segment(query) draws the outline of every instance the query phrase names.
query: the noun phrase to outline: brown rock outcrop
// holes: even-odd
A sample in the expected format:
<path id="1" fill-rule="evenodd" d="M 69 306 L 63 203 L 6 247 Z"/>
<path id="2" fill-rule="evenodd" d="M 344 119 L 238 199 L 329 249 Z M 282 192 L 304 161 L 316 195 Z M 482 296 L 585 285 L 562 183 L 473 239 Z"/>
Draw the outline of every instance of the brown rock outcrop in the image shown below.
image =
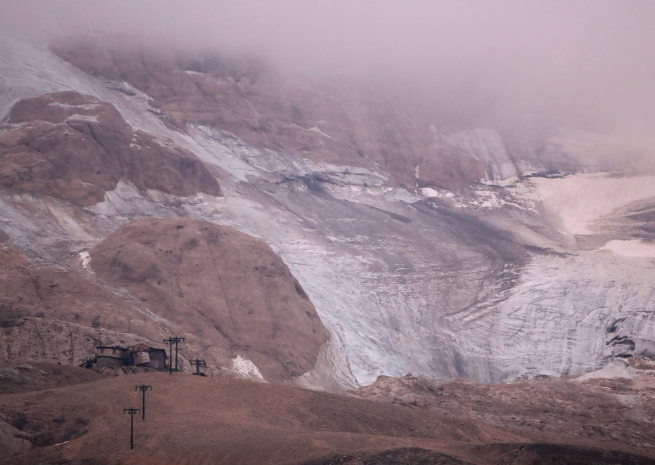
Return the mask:
<path id="1" fill-rule="evenodd" d="M 187 151 L 160 143 L 147 133 L 133 130 L 112 105 L 90 96 L 71 91 L 44 95 L 19 102 L 12 108 L 7 125 L 0 127 L 0 187 L 15 192 L 31 192 L 45 194 L 83 206 L 91 205 L 103 200 L 106 191 L 114 189 L 119 179 L 127 179 L 140 189 L 156 189 L 176 195 L 185 196 L 200 192 L 216 195 L 221 195 L 220 186 L 201 161 Z"/>
<path id="2" fill-rule="evenodd" d="M 24 255 L 11 247 L 0 247 L 0 325 L 4 327 L 13 327 L 13 320 L 30 317 L 73 323 L 82 327 L 101 328 L 117 332 L 137 332 L 141 336 L 159 340 L 159 334 L 155 331 L 147 331 L 143 324 L 145 320 L 135 306 L 101 286 L 86 279 L 81 275 L 63 267 L 30 265 Z M 36 340 L 34 346 L 40 346 Z M 89 354 L 93 354 L 93 346 Z"/>
<path id="3" fill-rule="evenodd" d="M 31 449 L 32 445 L 26 435 L 22 434 L 20 430 L 7 423 L 5 419 L 0 416 L 0 458 L 20 454 L 27 450 Z"/>
<path id="4" fill-rule="evenodd" d="M 264 242 L 224 226 L 182 218 L 160 219 L 151 218 L 130 222 L 111 235 L 91 251 L 91 266 L 98 276 L 110 283 L 127 289 L 155 313 L 197 336 L 197 343 L 229 367 L 229 357 L 244 356 L 253 361 L 267 379 L 286 379 L 300 375 L 314 367 L 320 346 L 328 340 L 328 335 L 307 295 L 281 259 Z"/>

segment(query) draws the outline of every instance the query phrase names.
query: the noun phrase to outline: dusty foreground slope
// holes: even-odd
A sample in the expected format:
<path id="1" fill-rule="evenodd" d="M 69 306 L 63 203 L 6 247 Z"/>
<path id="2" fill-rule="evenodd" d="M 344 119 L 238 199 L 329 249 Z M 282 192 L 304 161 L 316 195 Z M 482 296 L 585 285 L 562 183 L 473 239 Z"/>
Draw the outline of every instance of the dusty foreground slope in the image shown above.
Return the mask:
<path id="1" fill-rule="evenodd" d="M 444 411 L 435 411 L 411 405 L 394 405 L 342 395 L 322 393 L 275 385 L 221 378 L 203 378 L 182 374 L 151 373 L 112 378 L 37 392 L 0 396 L 0 406 L 5 434 L 2 445 L 4 455 L 13 446 L 15 452 L 24 452 L 5 458 L 2 464 L 119 464 L 307 464 L 324 465 L 336 463 L 363 464 L 486 464 L 589 463 L 654 464 L 654 460 L 624 452 L 613 452 L 603 449 L 614 445 L 593 441 L 569 443 L 566 436 L 559 436 L 559 444 L 541 444 L 526 437 L 488 425 L 467 415 L 457 415 Z M 135 450 L 129 450 L 129 417 L 123 413 L 123 407 L 139 407 L 140 401 L 133 385 L 143 383 L 153 385 L 148 397 L 146 422 L 135 418 Z M 21 437 L 29 439 L 40 447 L 33 447 Z M 560 415 L 559 420 L 566 422 L 566 415 Z M 12 432 L 17 438 L 7 441 Z"/>

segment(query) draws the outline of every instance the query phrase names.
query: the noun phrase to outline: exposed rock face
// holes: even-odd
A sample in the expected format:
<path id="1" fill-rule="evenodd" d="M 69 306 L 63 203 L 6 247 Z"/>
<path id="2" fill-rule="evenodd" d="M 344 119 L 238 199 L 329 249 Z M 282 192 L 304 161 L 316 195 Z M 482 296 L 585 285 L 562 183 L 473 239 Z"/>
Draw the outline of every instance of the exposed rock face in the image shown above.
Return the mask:
<path id="1" fill-rule="evenodd" d="M 165 53 L 115 40 L 109 47 L 90 37 L 87 41 L 61 41 L 51 46 L 54 53 L 87 73 L 115 81 L 125 81 L 154 99 L 154 105 L 165 114 L 168 121 L 182 128 L 188 123 L 207 125 L 233 134 L 254 146 L 322 162 L 360 167 L 391 175 L 391 183 L 408 187 L 436 187 L 456 189 L 482 179 L 497 180 L 550 171 L 572 172 L 580 168 L 580 163 L 563 152 L 561 148 L 542 139 L 526 140 L 504 137 L 494 130 L 478 132 L 466 130 L 471 121 L 454 121 L 444 118 L 438 104 L 413 98 L 399 86 L 391 85 L 373 90 L 365 83 L 328 84 L 308 81 L 302 85 L 288 85 L 277 78 L 274 71 L 257 60 L 226 58 L 213 54 Z"/>
<path id="2" fill-rule="evenodd" d="M 220 196 L 220 189 L 215 179 L 195 156 L 181 149 L 164 145 L 143 131 L 133 131 L 112 105 L 90 96 L 71 92 L 62 92 L 24 100 L 13 107 L 6 126 L 0 129 L 0 187 L 16 192 L 29 192 L 45 194 L 83 206 L 91 205 L 103 200 L 105 192 L 114 188 L 120 179 L 128 179 L 141 189 L 154 189 L 178 195 L 191 195 L 199 191 Z"/>
<path id="3" fill-rule="evenodd" d="M 209 223 L 179 218 L 175 219 L 143 219 L 123 226 L 91 251 L 93 270 L 106 281 L 127 289 L 154 312 L 194 334 L 209 351 L 228 357 L 243 355 L 252 360 L 267 378 L 280 379 L 298 376 L 314 367 L 320 346 L 327 341 L 327 333 L 307 295 L 281 259 L 265 243 L 230 228 Z"/>
<path id="4" fill-rule="evenodd" d="M 0 417 L 0 458 L 19 454 L 24 452 L 33 446 L 27 438 L 28 436 L 24 434 L 19 430 L 6 422 L 5 418 Z"/>
<path id="5" fill-rule="evenodd" d="M 82 326 L 105 329 L 118 332 L 128 332 L 134 329 L 132 319 L 145 321 L 144 317 L 140 317 L 135 305 L 128 302 L 101 286 L 86 279 L 72 270 L 54 266 L 30 266 L 25 256 L 11 247 L 0 248 L 0 304 L 4 321 L 25 317 L 44 318 L 74 323 Z M 158 334 L 145 332 L 141 336 L 151 336 L 154 340 Z"/>

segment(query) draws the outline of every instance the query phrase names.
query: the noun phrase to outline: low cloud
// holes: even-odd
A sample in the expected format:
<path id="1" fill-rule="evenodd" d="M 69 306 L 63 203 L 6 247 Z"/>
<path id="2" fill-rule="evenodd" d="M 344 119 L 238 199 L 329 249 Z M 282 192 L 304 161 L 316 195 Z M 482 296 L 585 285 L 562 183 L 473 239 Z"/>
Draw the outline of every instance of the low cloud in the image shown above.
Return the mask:
<path id="1" fill-rule="evenodd" d="M 381 92 L 400 82 L 416 101 L 428 102 L 444 114 L 468 114 L 475 123 L 514 127 L 529 124 L 572 127 L 622 134 L 634 144 L 652 147 L 655 124 L 655 92 L 652 85 L 655 74 L 655 2 L 648 0 L 617 1 L 599 0 L 562 1 L 558 0 L 503 0 L 481 2 L 465 0 L 415 1 L 360 0 L 198 1 L 149 0 L 131 1 L 64 0 L 56 1 L 6 0 L 0 7 L 0 26 L 8 34 L 43 37 L 53 34 L 120 34 L 163 47 L 215 49 L 230 54 L 246 53 L 262 57 L 290 79 L 325 79 L 330 82 L 380 85 Z"/>

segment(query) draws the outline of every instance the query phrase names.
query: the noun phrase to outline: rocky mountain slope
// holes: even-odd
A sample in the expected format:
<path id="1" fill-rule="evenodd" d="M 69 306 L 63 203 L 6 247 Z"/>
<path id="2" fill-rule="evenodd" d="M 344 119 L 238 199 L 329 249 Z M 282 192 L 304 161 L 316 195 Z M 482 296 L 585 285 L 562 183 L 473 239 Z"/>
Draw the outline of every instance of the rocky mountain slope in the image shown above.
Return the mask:
<path id="1" fill-rule="evenodd" d="M 442 121 L 437 111 L 402 98 L 402 91 L 382 96 L 308 83 L 308 88 L 288 89 L 265 65 L 207 54 L 159 54 L 117 41 L 109 48 L 93 44 L 3 42 L 0 55 L 1 164 L 3 176 L 0 228 L 5 231 L 4 253 L 25 272 L 68 275 L 73 290 L 85 283 L 75 307 L 84 308 L 88 295 L 113 295 L 94 329 L 95 313 L 84 311 L 77 323 L 73 318 L 53 318 L 74 305 L 54 297 L 63 286 L 38 285 L 38 299 L 25 297 L 28 307 L 45 309 L 10 321 L 3 330 L 3 351 L 35 354 L 40 333 L 53 341 L 45 358 L 71 363 L 71 341 L 80 336 L 85 354 L 99 333 L 104 341 L 160 341 L 163 334 L 185 330 L 185 322 L 170 306 L 219 324 L 224 332 L 223 316 L 250 310 L 247 303 L 230 304 L 237 297 L 199 295 L 193 309 L 177 302 L 195 262 L 184 258 L 178 241 L 196 226 L 144 245 L 127 222 L 151 218 L 185 218 L 228 226 L 265 242 L 283 260 L 270 267 L 280 272 L 273 281 L 284 288 L 273 292 L 281 300 L 270 308 L 288 310 L 283 298 L 297 299 L 288 307 L 295 319 L 308 304 L 314 306 L 329 340 L 314 319 L 302 320 L 301 342 L 291 358 L 287 349 L 294 345 L 287 326 L 281 328 L 278 351 L 273 357 L 268 340 L 258 350 L 246 349 L 266 379 L 296 377 L 295 383 L 333 390 L 370 384 L 378 375 L 402 376 L 410 372 L 431 378 L 462 378 L 485 383 L 539 375 L 577 374 L 600 368 L 614 358 L 653 354 L 653 279 L 650 207 L 655 196 L 652 174 L 604 173 L 602 163 L 592 162 L 580 142 L 595 136 L 572 131 L 560 134 L 506 134 L 502 128 L 475 126 L 470 121 Z M 233 369 L 224 343 L 235 335 L 214 332 L 207 339 L 197 338 L 182 350 L 185 359 L 206 353 L 213 340 L 220 342 L 214 365 Z M 143 263 L 156 264 L 158 272 L 140 274 L 141 285 L 131 279 L 129 270 L 111 266 L 144 257 Z M 224 273 L 213 270 L 209 256 L 193 256 L 204 270 L 195 281 L 209 284 Z M 268 285 L 248 297 L 269 323 L 276 321 L 263 296 Z M 101 166 L 100 173 L 70 157 L 69 146 Z M 236 265 L 229 279 L 245 282 L 264 271 L 242 274 Z M 26 296 L 37 293 L 33 280 L 23 279 Z M 170 284 L 155 293 L 159 272 Z M 291 275 L 297 280 L 311 304 L 297 290 Z M 253 328 L 240 319 L 234 327 Z M 245 348 L 251 340 L 235 338 Z M 268 328 L 256 334 L 274 335 Z"/>

